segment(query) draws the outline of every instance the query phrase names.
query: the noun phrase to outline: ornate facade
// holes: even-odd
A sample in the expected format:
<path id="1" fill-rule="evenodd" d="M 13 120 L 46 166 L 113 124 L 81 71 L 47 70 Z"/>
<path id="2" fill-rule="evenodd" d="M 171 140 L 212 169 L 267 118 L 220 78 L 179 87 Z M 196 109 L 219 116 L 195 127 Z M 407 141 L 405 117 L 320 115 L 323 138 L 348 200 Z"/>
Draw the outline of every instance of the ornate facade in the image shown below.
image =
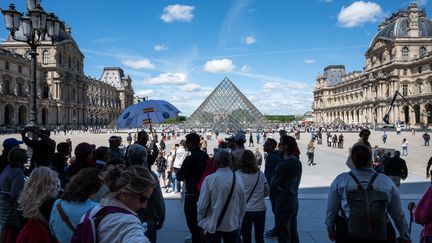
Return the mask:
<path id="1" fill-rule="evenodd" d="M 132 80 L 129 76 L 125 76 L 121 68 L 105 68 L 100 80 L 85 75 L 83 70 L 84 66 L 84 56 L 71 34 L 71 28 L 62 23 L 60 33 L 54 45 L 48 36 L 42 37 L 42 44 L 38 47 L 37 88 L 37 123 L 45 127 L 51 128 L 63 125 L 72 128 L 90 125 L 108 125 L 115 120 L 122 110 L 133 103 L 133 90 L 131 84 Z M 29 48 L 26 43 L 16 41 L 10 36 L 0 44 L 0 128 L 18 128 L 27 124 L 29 106 L 29 102 L 30 58 L 28 54 Z M 17 38 L 24 38 L 20 30 L 15 34 Z M 110 81 L 110 76 L 117 78 L 115 83 Z"/>
<path id="2" fill-rule="evenodd" d="M 324 70 L 324 74 L 318 74 L 314 95 L 313 108 L 316 123 L 329 124 L 338 117 L 348 124 L 364 123 L 369 124 L 382 124 L 385 113 L 396 91 L 403 95 L 409 103 L 405 102 L 402 98 L 398 96 L 389 115 L 390 124 L 405 122 L 413 127 L 432 123 L 432 71 L 432 21 L 428 19 L 425 10 L 419 10 L 416 4 L 412 4 L 407 8 L 394 14 L 379 25 L 379 30 L 365 54 L 366 58 L 365 66 L 362 71 L 355 71 L 347 74 L 343 65 L 335 65 L 327 66 Z"/>

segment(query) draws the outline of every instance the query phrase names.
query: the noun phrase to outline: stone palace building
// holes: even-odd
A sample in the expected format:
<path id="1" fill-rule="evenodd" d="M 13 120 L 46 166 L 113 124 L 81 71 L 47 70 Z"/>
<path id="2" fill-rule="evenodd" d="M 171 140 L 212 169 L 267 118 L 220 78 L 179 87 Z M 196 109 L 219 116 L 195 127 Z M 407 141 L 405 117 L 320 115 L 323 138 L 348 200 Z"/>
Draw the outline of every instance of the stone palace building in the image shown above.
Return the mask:
<path id="1" fill-rule="evenodd" d="M 363 70 L 346 73 L 344 65 L 331 65 L 326 67 L 323 74 L 318 74 L 315 90 L 313 91 L 314 97 L 313 107 L 315 122 L 325 124 L 329 124 L 338 118 L 349 124 L 361 123 L 378 125 L 383 123 L 383 118 L 397 90 L 408 102 L 404 101 L 402 97 L 398 95 L 389 114 L 389 123 L 405 123 L 415 127 L 432 123 L 432 72 L 432 22 L 427 16 L 425 10 L 419 10 L 417 4 L 411 4 L 408 9 L 404 9 L 394 14 L 379 25 L 379 31 L 371 42 L 369 47 L 365 54 L 366 60 Z"/>
<path id="2" fill-rule="evenodd" d="M 37 85 L 37 123 L 43 127 L 52 128 L 59 127 L 76 128 L 88 126 L 99 126 L 106 125 L 115 120 L 122 110 L 133 103 L 134 92 L 131 85 L 132 81 L 130 77 L 125 75 L 122 69 L 117 67 L 110 67 L 104 68 L 101 78 L 97 79 L 84 75 L 84 56 L 72 36 L 71 28 L 67 26 L 62 22 L 60 32 L 53 46 L 49 37 L 45 36 L 38 48 Z M 27 124 L 30 107 L 29 87 L 31 62 L 28 54 L 29 48 L 26 43 L 16 41 L 10 36 L 0 44 L 0 130 L 10 130 L 19 129 Z M 15 33 L 16 38 L 23 38 L 21 30 Z"/>

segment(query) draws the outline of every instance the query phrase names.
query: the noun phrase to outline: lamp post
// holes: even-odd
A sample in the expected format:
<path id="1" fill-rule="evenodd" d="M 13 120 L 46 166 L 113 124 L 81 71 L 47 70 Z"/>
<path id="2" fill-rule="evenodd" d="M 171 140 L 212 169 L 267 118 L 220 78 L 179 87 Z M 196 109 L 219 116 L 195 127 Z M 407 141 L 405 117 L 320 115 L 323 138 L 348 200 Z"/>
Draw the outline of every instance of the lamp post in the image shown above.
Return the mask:
<path id="1" fill-rule="evenodd" d="M 46 33 L 51 40 L 51 44 L 54 44 L 55 40 L 58 35 L 60 26 L 60 22 L 56 16 L 52 13 L 49 14 L 42 9 L 40 5 L 40 0 L 27 0 L 27 13 L 24 17 L 22 13 L 15 10 L 14 4 L 10 4 L 9 9 L 1 11 L 4 16 L 6 28 L 10 31 L 10 35 L 15 41 L 27 43 L 30 48 L 29 54 L 31 58 L 30 79 L 30 113 L 28 126 L 34 127 L 37 126 L 37 108 L 36 104 L 37 100 L 37 80 L 36 82 L 37 76 L 36 68 L 37 62 L 37 48 L 45 38 Z M 21 32 L 19 36 L 15 36 L 17 32 Z"/>

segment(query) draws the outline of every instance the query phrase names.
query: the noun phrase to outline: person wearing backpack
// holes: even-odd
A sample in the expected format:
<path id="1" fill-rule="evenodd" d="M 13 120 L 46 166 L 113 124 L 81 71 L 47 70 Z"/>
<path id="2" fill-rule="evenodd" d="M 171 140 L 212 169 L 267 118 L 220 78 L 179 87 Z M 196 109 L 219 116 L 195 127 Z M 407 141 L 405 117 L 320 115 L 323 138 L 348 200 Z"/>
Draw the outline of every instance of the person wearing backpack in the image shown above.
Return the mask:
<path id="1" fill-rule="evenodd" d="M 255 243 L 264 243 L 264 235 L 265 223 L 266 207 L 264 199 L 269 195 L 269 188 L 263 172 L 259 169 L 258 164 L 252 151 L 248 150 L 245 150 L 242 155 L 239 161 L 239 170 L 235 173 L 242 181 L 244 188 L 244 196 L 246 200 L 246 212 L 242 222 L 241 232 L 242 236 L 242 243 L 248 243 L 252 242 L 251 234 L 252 232 L 252 226 L 254 226 L 255 238 Z"/>
<path id="2" fill-rule="evenodd" d="M 327 204 L 326 221 L 328 236 L 331 241 L 356 243 L 359 242 L 396 242 L 396 236 L 392 225 L 388 218 L 388 214 L 391 217 L 399 233 L 398 242 L 411 242 L 407 224 L 401 206 L 399 191 L 390 178 L 383 174 L 374 171 L 371 165 L 371 153 L 369 148 L 365 145 L 357 144 L 352 147 L 350 156 L 354 166 L 350 171 L 338 175 L 331 185 L 329 191 Z"/>
<path id="3" fill-rule="evenodd" d="M 71 242 L 138 242 L 151 243 L 145 235 L 146 229 L 138 217 L 137 212 L 141 209 L 146 207 L 154 187 L 157 182 L 147 169 L 142 166 L 132 166 L 127 169 L 121 165 L 114 166 L 110 165 L 102 174 L 102 179 L 109 189 L 109 195 L 101 201 L 100 205 L 88 211 L 81 220 L 81 223 L 76 227 L 76 231 L 73 236 Z M 95 234 L 96 239 L 92 238 Z"/>
<path id="4" fill-rule="evenodd" d="M 86 168 L 81 170 L 75 175 L 71 179 L 65 188 L 64 193 L 61 198 L 55 201 L 52 209 L 49 224 L 52 233 L 59 242 L 70 242 L 74 232 L 83 215 L 89 210 L 97 206 L 97 203 L 91 201 L 96 195 L 101 186 L 101 182 L 99 178 L 100 171 L 95 168 Z"/>
<path id="5" fill-rule="evenodd" d="M 45 166 L 34 168 L 26 182 L 18 200 L 19 205 L 18 210 L 22 212 L 22 216 L 27 220 L 17 239 L 18 243 L 37 243 L 58 242 L 52 235 L 49 228 L 48 223 L 52 209 L 53 204 L 57 197 L 60 189 L 60 183 L 57 172 Z"/>

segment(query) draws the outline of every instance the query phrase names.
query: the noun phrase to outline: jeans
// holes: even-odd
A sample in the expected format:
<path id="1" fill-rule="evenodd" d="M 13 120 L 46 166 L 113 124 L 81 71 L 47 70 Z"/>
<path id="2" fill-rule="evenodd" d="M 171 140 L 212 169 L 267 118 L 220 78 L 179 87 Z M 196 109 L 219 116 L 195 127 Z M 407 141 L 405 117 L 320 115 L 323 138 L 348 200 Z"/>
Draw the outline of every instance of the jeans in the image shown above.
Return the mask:
<path id="1" fill-rule="evenodd" d="M 239 242 L 239 229 L 229 232 L 225 232 L 217 231 L 216 232 L 215 234 L 210 234 L 208 233 L 204 235 L 204 242 L 209 243 L 220 243 L 223 238 L 223 240 L 224 243 L 235 243 Z"/>
<path id="2" fill-rule="evenodd" d="M 197 207 L 198 195 L 191 195 L 186 194 L 184 200 L 185 200 L 184 205 L 184 212 L 187 224 L 191 234 L 192 234 L 192 243 L 199 243 L 203 242 L 203 241 L 201 237 L 201 229 L 198 225 L 197 214 Z"/>
<path id="3" fill-rule="evenodd" d="M 408 147 L 402 147 L 402 154 L 403 156 L 407 156 L 408 154 Z"/>
<path id="4" fill-rule="evenodd" d="M 429 146 L 429 140 L 424 140 L 424 146 Z"/>
<path id="5" fill-rule="evenodd" d="M 254 226 L 255 236 L 255 242 L 258 243 L 264 243 L 264 239 L 263 237 L 265 226 L 265 219 L 266 211 L 257 211 L 255 212 L 246 212 L 246 213 L 243 219 L 241 231 L 242 237 L 242 242 L 245 243 L 249 243 L 253 241 L 251 239 L 252 225 Z"/>
<path id="6" fill-rule="evenodd" d="M 180 190 L 180 181 L 177 180 L 176 173 L 181 169 L 175 168 L 174 167 L 174 171 L 172 173 L 172 188 L 173 192 L 178 193 Z"/>
<path id="7" fill-rule="evenodd" d="M 297 210 L 292 209 L 276 210 L 275 216 L 276 220 L 276 229 L 278 241 L 280 243 L 299 243 L 299 237 L 297 229 Z"/>

